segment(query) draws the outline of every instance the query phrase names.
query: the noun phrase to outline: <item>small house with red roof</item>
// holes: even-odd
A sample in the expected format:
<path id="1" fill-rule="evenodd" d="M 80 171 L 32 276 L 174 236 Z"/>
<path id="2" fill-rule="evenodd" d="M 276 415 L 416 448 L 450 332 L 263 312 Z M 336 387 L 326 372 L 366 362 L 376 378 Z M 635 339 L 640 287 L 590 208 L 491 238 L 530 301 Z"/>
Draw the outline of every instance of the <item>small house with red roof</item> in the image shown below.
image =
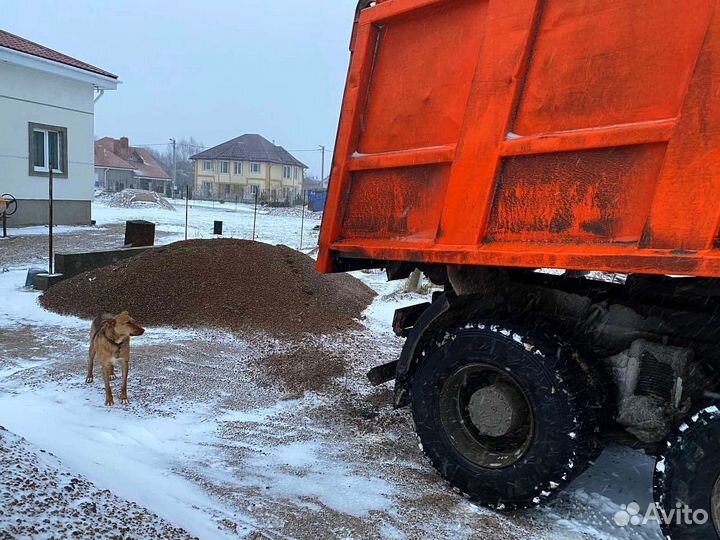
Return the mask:
<path id="1" fill-rule="evenodd" d="M 167 195 L 172 195 L 172 178 L 146 148 L 130 146 L 128 137 L 117 139 L 105 137 L 95 141 L 95 168 L 97 183 L 102 189 L 108 192 L 117 192 L 126 189 L 137 189 L 150 190 Z"/>
<path id="2" fill-rule="evenodd" d="M 95 102 L 108 90 L 116 90 L 118 83 L 117 75 L 6 31 L 0 30 L 0 134 L 0 195 L 7 193 L 14 196 L 18 202 L 17 212 L 9 220 L 9 226 L 48 224 L 48 180 L 52 169 L 54 180 L 54 220 L 56 224 L 89 224 L 91 220 L 91 202 L 94 191 L 94 124 Z"/>

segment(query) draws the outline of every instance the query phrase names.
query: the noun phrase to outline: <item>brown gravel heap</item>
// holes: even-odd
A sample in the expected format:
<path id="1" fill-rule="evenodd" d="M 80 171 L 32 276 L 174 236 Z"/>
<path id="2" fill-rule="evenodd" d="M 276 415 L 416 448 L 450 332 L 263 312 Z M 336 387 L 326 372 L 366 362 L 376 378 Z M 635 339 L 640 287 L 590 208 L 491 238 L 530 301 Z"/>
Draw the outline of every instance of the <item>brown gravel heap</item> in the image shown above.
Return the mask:
<path id="1" fill-rule="evenodd" d="M 316 272 L 313 259 L 290 248 L 242 240 L 221 239 L 180 242 L 152 250 L 114 265 L 85 273 L 55 285 L 41 297 L 41 305 L 53 311 L 91 319 L 103 312 L 117 313 L 127 309 L 141 324 L 152 326 L 192 327 L 209 326 L 238 330 L 263 331 L 279 336 L 307 333 L 326 333 L 356 327 L 355 321 L 376 294 L 358 280 L 348 275 L 324 275 Z"/>

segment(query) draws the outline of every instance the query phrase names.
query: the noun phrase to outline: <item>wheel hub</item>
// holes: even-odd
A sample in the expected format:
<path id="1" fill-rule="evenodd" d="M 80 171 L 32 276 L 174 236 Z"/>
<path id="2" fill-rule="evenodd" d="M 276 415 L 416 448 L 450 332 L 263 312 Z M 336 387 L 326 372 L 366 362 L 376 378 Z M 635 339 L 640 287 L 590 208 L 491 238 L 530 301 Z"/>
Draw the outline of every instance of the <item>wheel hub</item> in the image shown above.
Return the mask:
<path id="1" fill-rule="evenodd" d="M 481 467 L 502 468 L 511 465 L 520 459 L 530 446 L 533 436 L 533 416 L 526 397 L 516 381 L 502 369 L 485 364 L 469 364 L 460 368 L 445 381 L 441 392 L 439 405 L 442 424 L 453 445 L 465 458 Z"/>
<path id="2" fill-rule="evenodd" d="M 518 429 L 527 416 L 527 409 L 522 395 L 514 388 L 506 384 L 500 383 L 481 388 L 472 394 L 468 407 L 468 411 L 473 424 L 481 435 L 492 437 L 501 437 Z"/>

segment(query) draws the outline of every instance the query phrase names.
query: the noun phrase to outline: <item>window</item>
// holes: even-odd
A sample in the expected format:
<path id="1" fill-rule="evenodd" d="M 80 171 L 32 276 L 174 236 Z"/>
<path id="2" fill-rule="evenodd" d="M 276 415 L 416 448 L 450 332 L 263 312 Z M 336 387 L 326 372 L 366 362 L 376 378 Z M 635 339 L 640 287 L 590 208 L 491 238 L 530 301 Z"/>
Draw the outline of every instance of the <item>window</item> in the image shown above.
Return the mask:
<path id="1" fill-rule="evenodd" d="M 294 180 L 298 180 L 299 176 L 299 168 L 294 166 L 293 175 Z"/>
<path id="2" fill-rule="evenodd" d="M 283 179 L 290 179 L 291 177 L 291 167 L 289 166 L 283 166 Z"/>
<path id="3" fill-rule="evenodd" d="M 63 177 L 67 177 L 67 128 L 30 123 L 29 128 L 29 171 L 31 175 L 40 176 L 47 176 L 52 165 L 53 173 Z"/>
<path id="4" fill-rule="evenodd" d="M 227 196 L 228 195 L 231 193 L 231 185 L 229 184 L 224 184 L 224 192 Z"/>
<path id="5" fill-rule="evenodd" d="M 212 171 L 213 169 L 213 162 L 210 160 L 204 160 L 203 163 L 203 170 L 208 171 Z"/>
<path id="6" fill-rule="evenodd" d="M 251 173 L 256 174 L 260 174 L 261 172 L 261 164 L 259 163 L 251 163 L 250 170 Z"/>
<path id="7" fill-rule="evenodd" d="M 249 192 L 253 198 L 254 196 L 258 194 L 258 186 L 253 184 L 249 185 Z"/>
<path id="8" fill-rule="evenodd" d="M 229 162 L 227 161 L 220 161 L 220 173 L 223 174 L 227 174 L 229 170 Z"/>
<path id="9" fill-rule="evenodd" d="M 242 175 L 242 162 L 238 161 L 236 161 L 235 164 L 235 174 L 238 175 Z"/>

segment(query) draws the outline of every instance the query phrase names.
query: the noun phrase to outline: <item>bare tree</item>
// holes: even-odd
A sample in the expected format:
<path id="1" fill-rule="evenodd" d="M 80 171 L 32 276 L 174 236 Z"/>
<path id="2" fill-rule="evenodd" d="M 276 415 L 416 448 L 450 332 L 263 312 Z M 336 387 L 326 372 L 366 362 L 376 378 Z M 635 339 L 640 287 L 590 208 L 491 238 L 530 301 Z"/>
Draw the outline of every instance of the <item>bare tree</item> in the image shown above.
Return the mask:
<path id="1" fill-rule="evenodd" d="M 188 139 L 184 138 L 177 141 L 176 146 L 176 157 L 177 163 L 176 182 L 178 188 L 184 189 L 186 185 L 194 185 L 194 163 L 189 159 L 194 155 L 200 152 L 205 148 L 203 144 L 192 137 Z M 164 166 L 167 171 L 172 171 L 173 159 L 172 144 L 169 143 L 166 147 L 159 149 L 156 147 L 146 149 Z"/>

